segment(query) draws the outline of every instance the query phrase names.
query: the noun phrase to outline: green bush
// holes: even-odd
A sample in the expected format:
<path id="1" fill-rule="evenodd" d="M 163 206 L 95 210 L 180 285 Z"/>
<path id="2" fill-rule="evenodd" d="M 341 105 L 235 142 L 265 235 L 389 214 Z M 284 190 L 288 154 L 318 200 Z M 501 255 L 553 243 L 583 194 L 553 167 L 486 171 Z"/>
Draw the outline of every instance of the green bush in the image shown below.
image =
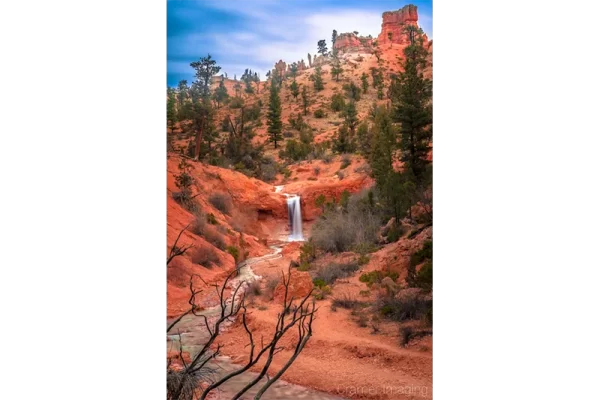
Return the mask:
<path id="1" fill-rule="evenodd" d="M 226 249 L 229 254 L 231 254 L 236 262 L 238 261 L 239 254 L 239 250 L 237 247 L 233 246 L 227 246 Z"/>
<path id="2" fill-rule="evenodd" d="M 402 297 L 397 297 L 385 295 L 379 295 L 376 304 L 381 314 L 385 317 L 398 322 L 409 320 L 421 319 L 422 317 L 427 318 L 427 314 L 432 307 L 432 300 L 422 297 L 417 294 L 413 294 Z"/>
<path id="3" fill-rule="evenodd" d="M 398 279 L 399 275 L 397 272 L 383 272 L 379 270 L 375 270 L 367 273 L 363 273 L 359 278 L 359 281 L 365 283 L 370 287 L 375 283 L 380 283 L 384 278 L 388 277 L 394 281 L 394 282 Z"/>
<path id="4" fill-rule="evenodd" d="M 367 264 L 370 260 L 369 256 L 365 255 L 367 254 L 364 254 L 360 255 L 357 261 L 359 266 L 361 266 Z"/>
<path id="5" fill-rule="evenodd" d="M 433 265 L 431 260 L 429 260 L 421 267 L 416 276 L 416 286 L 426 290 L 432 290 L 433 280 Z"/>
<path id="6" fill-rule="evenodd" d="M 218 220 L 217 222 L 216 218 L 213 213 L 210 213 L 206 215 L 206 218 L 207 222 L 213 225 L 218 225 Z"/>
<path id="7" fill-rule="evenodd" d="M 432 259 L 433 245 L 431 240 L 424 242 L 422 248 L 416 252 L 412 255 L 410 260 L 410 264 L 414 266 L 418 265 L 427 259 Z"/>
<path id="8" fill-rule="evenodd" d="M 319 278 L 314 278 L 313 281 L 314 286 L 319 288 L 320 289 L 326 286 L 327 284 L 323 279 Z"/>
<path id="9" fill-rule="evenodd" d="M 300 247 L 300 261 L 303 262 L 309 262 L 309 263 L 315 260 L 316 258 L 316 248 L 312 240 L 310 240 L 306 242 Z"/>
<path id="10" fill-rule="evenodd" d="M 348 167 L 351 163 L 351 159 L 348 155 L 344 155 L 346 156 L 343 156 L 342 161 L 340 168 L 340 170 L 342 170 Z"/>
<path id="11" fill-rule="evenodd" d="M 404 233 L 402 226 L 394 223 L 390 228 L 388 232 L 386 237 L 388 243 L 392 243 L 398 241 L 399 239 Z"/>
<path id="12" fill-rule="evenodd" d="M 339 93 L 337 93 L 332 96 L 331 100 L 331 104 L 330 106 L 331 110 L 337 112 L 342 111 L 345 107 L 345 100 L 343 95 Z"/>
<path id="13" fill-rule="evenodd" d="M 315 118 L 324 118 L 325 116 L 325 114 L 323 110 L 321 109 L 316 109 L 313 114 Z"/>

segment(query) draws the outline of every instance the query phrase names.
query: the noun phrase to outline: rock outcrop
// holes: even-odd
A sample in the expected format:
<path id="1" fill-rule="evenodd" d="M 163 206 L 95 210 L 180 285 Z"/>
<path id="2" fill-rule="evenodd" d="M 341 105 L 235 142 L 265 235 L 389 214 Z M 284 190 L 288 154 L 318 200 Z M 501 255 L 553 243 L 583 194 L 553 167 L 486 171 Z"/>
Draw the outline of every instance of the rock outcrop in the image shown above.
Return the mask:
<path id="1" fill-rule="evenodd" d="M 382 14 L 382 28 L 377 40 L 380 45 L 393 43 L 398 44 L 407 45 L 409 40 L 404 30 L 409 25 L 418 26 L 418 18 L 417 7 L 414 5 L 407 5 L 396 11 L 387 11 Z"/>
<path id="2" fill-rule="evenodd" d="M 334 47 L 337 51 L 343 53 L 350 52 L 373 53 L 373 41 L 372 37 L 357 36 L 355 33 L 341 33 L 337 38 L 335 42 Z"/>

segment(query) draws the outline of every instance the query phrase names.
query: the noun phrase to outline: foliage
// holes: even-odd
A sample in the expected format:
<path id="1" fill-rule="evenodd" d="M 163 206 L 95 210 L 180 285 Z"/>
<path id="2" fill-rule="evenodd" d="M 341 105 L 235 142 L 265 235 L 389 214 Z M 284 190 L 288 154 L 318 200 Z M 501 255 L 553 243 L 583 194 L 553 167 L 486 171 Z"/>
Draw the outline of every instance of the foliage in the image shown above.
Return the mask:
<path id="1" fill-rule="evenodd" d="M 367 74 L 363 72 L 361 76 L 361 80 L 363 93 L 367 93 L 369 85 L 368 80 L 368 76 Z"/>
<path id="2" fill-rule="evenodd" d="M 220 261 L 219 257 L 217 253 L 213 247 L 195 247 L 190 253 L 191 257 L 191 261 L 195 264 L 203 265 L 205 267 L 209 267 L 214 264 L 215 265 Z"/>
<path id="3" fill-rule="evenodd" d="M 301 96 L 302 102 L 303 112 L 305 116 L 307 115 L 307 111 L 309 103 L 308 93 L 305 85 L 302 87 Z"/>
<path id="4" fill-rule="evenodd" d="M 318 46 L 318 53 L 322 54 L 324 56 L 327 52 L 328 51 L 326 42 L 323 38 L 322 40 L 319 40 L 317 44 Z"/>
<path id="5" fill-rule="evenodd" d="M 337 112 L 344 110 L 346 105 L 344 97 L 341 93 L 337 93 L 331 96 L 331 103 L 330 107 L 332 111 L 336 111 Z"/>
<path id="6" fill-rule="evenodd" d="M 368 287 L 371 287 L 375 283 L 380 283 L 384 278 L 389 277 L 392 281 L 396 281 L 399 277 L 398 273 L 386 271 L 375 270 L 370 272 L 364 273 L 359 277 L 359 281 L 367 284 Z"/>
<path id="7" fill-rule="evenodd" d="M 325 113 L 322 109 L 318 109 L 313 112 L 315 118 L 323 118 L 325 117 Z"/>
<path id="8" fill-rule="evenodd" d="M 190 63 L 190 66 L 195 69 L 195 74 L 197 86 L 199 88 L 199 92 L 201 96 L 208 96 L 210 92 L 210 86 L 213 76 L 217 74 L 221 69 L 221 67 L 216 65 L 216 61 L 212 59 L 210 54 L 206 57 L 201 57 L 199 61 L 197 61 Z"/>
<path id="9" fill-rule="evenodd" d="M 324 85 L 323 84 L 321 67 L 317 65 L 314 72 L 312 76 L 311 74 L 311 81 L 312 79 L 314 84 L 314 88 L 316 91 L 320 91 L 324 89 Z"/>
<path id="10" fill-rule="evenodd" d="M 224 214 L 230 215 L 232 206 L 231 202 L 231 198 L 227 195 L 223 193 L 214 193 L 209 196 L 209 201 L 213 206 Z"/>
<path id="11" fill-rule="evenodd" d="M 354 262 L 348 263 L 332 263 L 318 269 L 315 273 L 315 278 L 320 279 L 329 285 L 333 284 L 337 279 L 344 278 L 349 276 L 359 269 L 358 263 Z"/>
<path id="12" fill-rule="evenodd" d="M 232 255 L 235 261 L 237 262 L 239 258 L 239 249 L 236 247 L 231 245 L 226 247 L 227 252 Z"/>
<path id="13" fill-rule="evenodd" d="M 290 86 L 291 93 L 295 100 L 296 100 L 299 94 L 300 94 L 299 87 L 295 79 L 294 79 Z"/>
<path id="14" fill-rule="evenodd" d="M 282 134 L 281 107 L 281 103 L 277 86 L 272 82 L 270 92 L 269 103 L 269 107 L 267 117 L 268 132 L 269 136 L 269 141 L 274 143 L 274 147 L 277 148 L 277 142 L 283 140 Z"/>
<path id="15" fill-rule="evenodd" d="M 351 84 L 345 84 L 344 83 L 343 88 L 346 93 L 346 95 L 350 100 L 359 101 L 361 97 L 361 89 L 353 82 L 349 83 Z"/>

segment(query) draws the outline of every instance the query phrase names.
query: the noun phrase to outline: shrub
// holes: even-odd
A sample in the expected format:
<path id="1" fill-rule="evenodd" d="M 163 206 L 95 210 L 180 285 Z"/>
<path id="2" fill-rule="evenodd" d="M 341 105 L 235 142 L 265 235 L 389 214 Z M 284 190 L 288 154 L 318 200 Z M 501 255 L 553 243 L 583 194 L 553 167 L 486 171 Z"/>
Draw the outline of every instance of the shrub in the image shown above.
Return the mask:
<path id="1" fill-rule="evenodd" d="M 339 179 L 339 180 L 343 180 L 345 176 L 344 172 L 342 170 L 338 170 L 336 173 L 336 174 Z"/>
<path id="2" fill-rule="evenodd" d="M 325 116 L 325 114 L 323 110 L 322 109 L 318 109 L 313 112 L 315 118 L 324 118 Z"/>
<path id="3" fill-rule="evenodd" d="M 413 329 L 410 327 L 401 327 L 400 330 L 400 345 L 405 348 L 408 344 L 412 335 L 413 335 Z"/>
<path id="4" fill-rule="evenodd" d="M 223 239 L 220 233 L 219 234 L 216 230 L 210 229 L 206 229 L 204 236 L 205 240 L 221 250 L 225 250 L 226 248 L 226 244 Z"/>
<path id="5" fill-rule="evenodd" d="M 195 218 L 190 227 L 190 231 L 195 234 L 201 236 L 203 235 L 206 229 L 206 216 L 201 213 L 197 213 L 199 214 L 196 214 Z"/>
<path id="6" fill-rule="evenodd" d="M 343 110 L 344 109 L 346 104 L 345 103 L 344 97 L 341 93 L 337 93 L 333 95 L 331 99 L 331 103 L 330 107 L 332 111 L 338 112 Z"/>
<path id="7" fill-rule="evenodd" d="M 241 108 L 244 104 L 244 102 L 242 98 L 238 97 L 233 97 L 230 101 L 229 105 L 231 109 Z"/>
<path id="8" fill-rule="evenodd" d="M 323 153 L 323 155 L 321 159 L 325 164 L 327 164 L 331 163 L 333 159 L 333 155 L 330 153 Z"/>
<path id="9" fill-rule="evenodd" d="M 256 280 L 254 280 L 248 284 L 247 292 L 250 297 L 259 296 L 262 294 L 261 286 L 260 285 L 260 281 Z"/>
<path id="10" fill-rule="evenodd" d="M 369 297 L 371 293 L 370 290 L 362 290 L 359 292 L 359 296 L 365 297 Z"/>
<path id="11" fill-rule="evenodd" d="M 233 246 L 227 246 L 226 249 L 228 253 L 232 255 L 235 261 L 237 262 L 239 257 L 239 250 L 237 247 Z"/>
<path id="12" fill-rule="evenodd" d="M 326 286 L 327 286 L 327 284 L 323 279 L 319 278 L 314 278 L 313 281 L 314 286 L 320 289 Z"/>
<path id="13" fill-rule="evenodd" d="M 361 193 L 349 197 L 347 209 L 343 210 L 333 205 L 327 206 L 323 204 L 325 211 L 323 215 L 314 224 L 311 231 L 312 240 L 317 248 L 329 252 L 339 252 L 348 251 L 354 248 L 365 248 L 373 246 L 377 242 L 381 219 L 373 207 L 370 207 L 365 193 Z"/>
<path id="14" fill-rule="evenodd" d="M 388 243 L 392 243 L 398 241 L 399 239 L 404 233 L 402 226 L 394 223 L 390 228 L 387 233 L 386 237 Z"/>
<path id="15" fill-rule="evenodd" d="M 346 156 L 343 156 L 342 161 L 340 168 L 340 170 L 342 170 L 348 167 L 351 163 L 351 159 L 348 155 L 344 155 Z"/>
<path id="16" fill-rule="evenodd" d="M 213 265 L 213 264 L 217 264 L 220 260 L 218 255 L 215 250 L 211 247 L 201 247 L 195 248 L 190 252 L 192 263 L 203 265 L 205 267 L 209 267 Z"/>
<path id="17" fill-rule="evenodd" d="M 415 266 L 421 263 L 427 259 L 432 259 L 433 244 L 431 240 L 424 242 L 422 248 L 416 252 L 412 255 L 410 260 L 410 264 Z"/>
<path id="18" fill-rule="evenodd" d="M 213 206 L 224 214 L 230 215 L 232 205 L 231 204 L 231 198 L 223 193 L 215 193 L 209 196 L 209 201 Z"/>
<path id="19" fill-rule="evenodd" d="M 358 86 L 353 82 L 349 83 L 351 84 L 347 84 L 343 85 L 343 88 L 348 98 L 355 101 L 359 101 L 361 97 L 361 88 Z"/>
<path id="20" fill-rule="evenodd" d="M 313 171 L 316 177 L 317 176 L 319 175 L 321 170 L 320 167 L 315 167 Z"/>
<path id="21" fill-rule="evenodd" d="M 190 189 L 184 189 L 181 191 L 172 193 L 172 198 L 185 209 L 190 212 L 193 213 L 200 211 L 200 208 L 196 201 L 193 200 Z"/>
<path id="22" fill-rule="evenodd" d="M 269 299 L 272 300 L 273 298 L 274 292 L 280 281 L 281 280 L 277 277 L 272 277 L 267 281 L 266 286 L 266 293 Z"/>
<path id="23" fill-rule="evenodd" d="M 315 290 L 313 295 L 316 300 L 322 300 L 328 295 L 331 293 L 331 288 L 327 285 L 320 288 L 318 288 Z"/>
<path id="24" fill-rule="evenodd" d="M 369 256 L 365 255 L 367 254 L 364 254 L 360 255 L 357 261 L 359 266 L 361 266 L 367 264 L 370 260 Z"/>
<path id="25" fill-rule="evenodd" d="M 315 278 L 320 279 L 327 283 L 329 285 L 334 283 L 337 279 L 342 278 L 349 276 L 360 268 L 356 262 L 349 262 L 351 263 L 339 264 L 335 263 L 329 264 L 323 267 L 316 271 Z"/>
<path id="26" fill-rule="evenodd" d="M 362 304 L 363 303 L 359 301 L 354 297 L 346 293 L 342 296 L 341 297 L 337 297 L 332 300 L 332 304 L 336 306 L 337 307 L 341 307 L 347 309 L 352 309 Z"/>
<path id="27" fill-rule="evenodd" d="M 377 304 L 380 312 L 383 316 L 392 320 L 402 322 L 400 321 L 419 319 L 427 316 L 428 311 L 432 308 L 432 300 L 415 294 L 399 297 L 394 297 L 386 295 L 380 295 L 377 301 Z"/>
<path id="28" fill-rule="evenodd" d="M 308 271 L 312 269 L 312 265 L 309 263 L 305 261 L 301 262 L 298 268 L 298 270 L 304 272 Z"/>
<path id="29" fill-rule="evenodd" d="M 367 325 L 368 319 L 364 313 L 360 313 L 358 318 L 357 320 L 357 324 L 361 327 L 367 327 Z"/>
<path id="30" fill-rule="evenodd" d="M 311 262 L 315 260 L 316 258 L 316 248 L 312 240 L 310 240 L 306 242 L 300 247 L 300 261 L 303 262 Z"/>
<path id="31" fill-rule="evenodd" d="M 365 283 L 370 287 L 375 283 L 380 283 L 384 278 L 388 277 L 394 282 L 398 279 L 399 275 L 397 272 L 383 272 L 379 270 L 375 270 L 367 273 L 364 273 L 359 277 L 359 281 Z"/>
<path id="32" fill-rule="evenodd" d="M 214 225 L 218 225 L 216 218 L 213 213 L 210 213 L 206 215 L 206 221 L 211 224 Z"/>
<path id="33" fill-rule="evenodd" d="M 416 279 L 416 286 L 426 290 L 432 290 L 433 280 L 433 265 L 431 260 L 429 260 L 421 267 L 417 274 Z"/>

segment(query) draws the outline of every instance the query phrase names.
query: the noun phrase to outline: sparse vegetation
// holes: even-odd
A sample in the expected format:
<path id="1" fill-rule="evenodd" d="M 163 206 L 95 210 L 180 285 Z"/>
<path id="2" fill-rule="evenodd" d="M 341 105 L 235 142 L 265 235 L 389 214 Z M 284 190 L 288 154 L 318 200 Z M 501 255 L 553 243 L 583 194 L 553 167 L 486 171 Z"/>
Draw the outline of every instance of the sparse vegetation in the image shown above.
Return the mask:
<path id="1" fill-rule="evenodd" d="M 229 254 L 233 256 L 234 260 L 237 262 L 239 259 L 239 250 L 237 247 L 233 246 L 227 246 L 226 249 Z"/>
<path id="2" fill-rule="evenodd" d="M 194 264 L 198 264 L 208 268 L 219 263 L 220 259 L 216 251 L 211 247 L 196 247 L 190 252 L 191 260 Z"/>
<path id="3" fill-rule="evenodd" d="M 348 277 L 358 270 L 359 266 L 356 262 L 351 262 L 342 264 L 332 263 L 320 268 L 315 272 L 315 278 L 321 280 L 329 285 L 333 284 L 337 279 Z"/>
<path id="4" fill-rule="evenodd" d="M 224 214 L 230 215 L 232 206 L 231 202 L 231 198 L 227 195 L 223 193 L 214 193 L 209 196 L 209 202 L 218 210 Z"/>

